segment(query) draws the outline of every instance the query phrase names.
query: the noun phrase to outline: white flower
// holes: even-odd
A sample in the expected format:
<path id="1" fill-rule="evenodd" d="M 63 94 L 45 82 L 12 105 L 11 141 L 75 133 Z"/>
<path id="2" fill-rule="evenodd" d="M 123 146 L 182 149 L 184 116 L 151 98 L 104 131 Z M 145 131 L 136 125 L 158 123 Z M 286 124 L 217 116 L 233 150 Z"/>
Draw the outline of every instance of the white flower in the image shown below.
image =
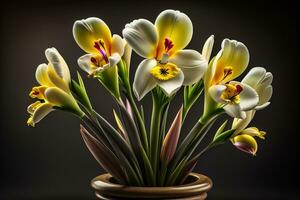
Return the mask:
<path id="1" fill-rule="evenodd" d="M 126 25 L 123 31 L 123 37 L 136 53 L 145 58 L 139 65 L 135 75 L 133 86 L 135 94 L 139 100 L 142 98 L 157 85 L 161 87 L 164 92 L 168 95 L 172 95 L 183 85 L 189 85 L 198 82 L 202 77 L 207 67 L 207 61 L 199 52 L 192 50 L 182 50 L 187 46 L 191 39 L 193 31 L 192 23 L 187 15 L 178 11 L 172 10 L 164 10 L 157 18 L 154 25 L 149 20 L 141 19 L 135 20 L 129 24 Z"/>

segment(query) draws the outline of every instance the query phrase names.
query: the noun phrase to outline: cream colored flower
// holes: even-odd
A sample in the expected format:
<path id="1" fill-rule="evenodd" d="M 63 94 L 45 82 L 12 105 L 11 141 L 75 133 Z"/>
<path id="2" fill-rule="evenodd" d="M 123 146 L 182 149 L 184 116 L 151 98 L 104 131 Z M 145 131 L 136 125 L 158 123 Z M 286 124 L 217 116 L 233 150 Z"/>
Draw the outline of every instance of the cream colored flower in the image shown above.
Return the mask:
<path id="1" fill-rule="evenodd" d="M 134 92 L 139 100 L 142 98 L 157 85 L 161 87 L 164 92 L 168 95 L 172 95 L 183 85 L 189 85 L 195 83 L 201 79 L 207 67 L 207 62 L 203 56 L 198 52 L 193 50 L 183 50 L 188 44 L 192 38 L 193 28 L 192 23 L 188 16 L 178 11 L 172 10 L 166 10 L 159 14 L 154 24 L 147 20 L 143 19 L 135 20 L 129 24 L 126 25 L 123 31 L 123 36 L 128 43 L 136 53 L 145 58 L 139 65 L 135 75 L 133 86 Z"/>

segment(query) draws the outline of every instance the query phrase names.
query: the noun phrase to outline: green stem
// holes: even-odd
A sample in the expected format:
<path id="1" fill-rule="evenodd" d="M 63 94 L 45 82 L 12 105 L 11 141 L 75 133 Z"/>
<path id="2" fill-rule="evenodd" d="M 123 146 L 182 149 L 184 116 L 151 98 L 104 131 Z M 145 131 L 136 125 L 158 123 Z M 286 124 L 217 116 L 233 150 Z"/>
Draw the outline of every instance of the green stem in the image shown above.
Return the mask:
<path id="1" fill-rule="evenodd" d="M 157 99 L 157 97 L 155 93 L 155 91 L 153 91 L 152 94 L 153 104 L 151 120 L 150 135 L 150 157 L 155 178 L 156 179 L 157 170 L 158 166 L 158 161 L 159 155 L 158 148 L 160 135 L 160 131 L 161 117 L 162 119 L 161 112 L 161 107 L 162 107 Z"/>
<path id="2" fill-rule="evenodd" d="M 149 150 L 148 135 L 145 126 L 143 118 L 139 110 L 133 97 L 131 86 L 128 79 L 127 79 L 125 80 L 124 81 L 124 85 L 126 92 L 126 97 L 128 98 L 129 104 L 130 102 L 132 109 L 133 107 L 133 112 L 134 112 L 137 119 L 137 121 L 142 138 L 144 148 L 148 156 L 149 154 Z"/>

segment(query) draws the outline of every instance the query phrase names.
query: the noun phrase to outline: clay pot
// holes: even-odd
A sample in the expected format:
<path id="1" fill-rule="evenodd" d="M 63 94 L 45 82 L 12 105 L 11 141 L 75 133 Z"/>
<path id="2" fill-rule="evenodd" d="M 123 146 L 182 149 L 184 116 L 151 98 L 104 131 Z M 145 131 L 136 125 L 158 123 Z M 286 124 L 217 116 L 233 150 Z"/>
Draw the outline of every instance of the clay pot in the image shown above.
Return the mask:
<path id="1" fill-rule="evenodd" d="M 95 192 L 96 196 L 100 199 L 104 200 L 135 199 L 140 199 L 138 200 L 146 199 L 175 200 L 204 200 L 207 196 L 207 192 L 211 189 L 212 185 L 211 179 L 203 175 L 195 173 L 191 173 L 183 185 L 174 186 L 168 187 L 142 187 L 126 186 L 118 184 L 114 181 L 113 177 L 109 174 L 104 174 L 96 177 L 91 181 L 91 185 Z"/>

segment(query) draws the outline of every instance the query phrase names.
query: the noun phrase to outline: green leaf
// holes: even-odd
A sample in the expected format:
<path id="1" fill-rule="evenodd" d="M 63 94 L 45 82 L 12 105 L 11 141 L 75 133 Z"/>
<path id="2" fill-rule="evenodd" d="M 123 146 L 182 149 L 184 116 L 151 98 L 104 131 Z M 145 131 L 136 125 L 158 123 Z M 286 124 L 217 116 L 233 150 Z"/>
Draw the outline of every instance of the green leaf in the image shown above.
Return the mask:
<path id="1" fill-rule="evenodd" d="M 228 120 L 224 121 L 223 123 L 216 132 L 213 140 L 220 135 L 223 131 L 227 124 Z"/>
<path id="2" fill-rule="evenodd" d="M 77 72 L 78 79 L 79 83 L 79 86 L 76 82 L 72 80 L 72 84 L 74 84 L 74 88 L 75 86 L 77 92 L 76 94 L 79 99 L 81 104 L 82 104 L 87 108 L 90 113 L 93 109 L 91 104 L 87 93 L 86 90 L 84 83 L 81 76 L 79 72 Z"/>
<path id="3" fill-rule="evenodd" d="M 141 153 L 143 160 L 145 168 L 145 171 L 147 178 L 146 180 L 147 182 L 150 186 L 155 186 L 155 182 L 153 170 L 149 159 L 143 147 L 141 147 Z"/>
<path id="4" fill-rule="evenodd" d="M 177 178 L 181 172 L 187 161 L 187 159 L 185 158 L 183 158 L 172 173 L 170 175 L 167 179 L 166 184 L 166 186 L 170 186 L 174 184 Z"/>
<path id="5" fill-rule="evenodd" d="M 120 161 L 113 152 L 102 143 L 89 133 L 84 126 L 80 125 L 80 132 L 83 139 L 86 145 L 91 153 L 101 166 L 116 179 L 119 183 L 124 184 L 126 184 L 126 177 L 121 167 L 120 166 Z"/>
<path id="6" fill-rule="evenodd" d="M 221 144 L 222 144 L 229 140 L 232 135 L 235 131 L 235 129 L 231 129 L 229 130 L 228 130 L 224 132 L 221 133 L 213 139 L 211 146 L 215 146 Z"/>

